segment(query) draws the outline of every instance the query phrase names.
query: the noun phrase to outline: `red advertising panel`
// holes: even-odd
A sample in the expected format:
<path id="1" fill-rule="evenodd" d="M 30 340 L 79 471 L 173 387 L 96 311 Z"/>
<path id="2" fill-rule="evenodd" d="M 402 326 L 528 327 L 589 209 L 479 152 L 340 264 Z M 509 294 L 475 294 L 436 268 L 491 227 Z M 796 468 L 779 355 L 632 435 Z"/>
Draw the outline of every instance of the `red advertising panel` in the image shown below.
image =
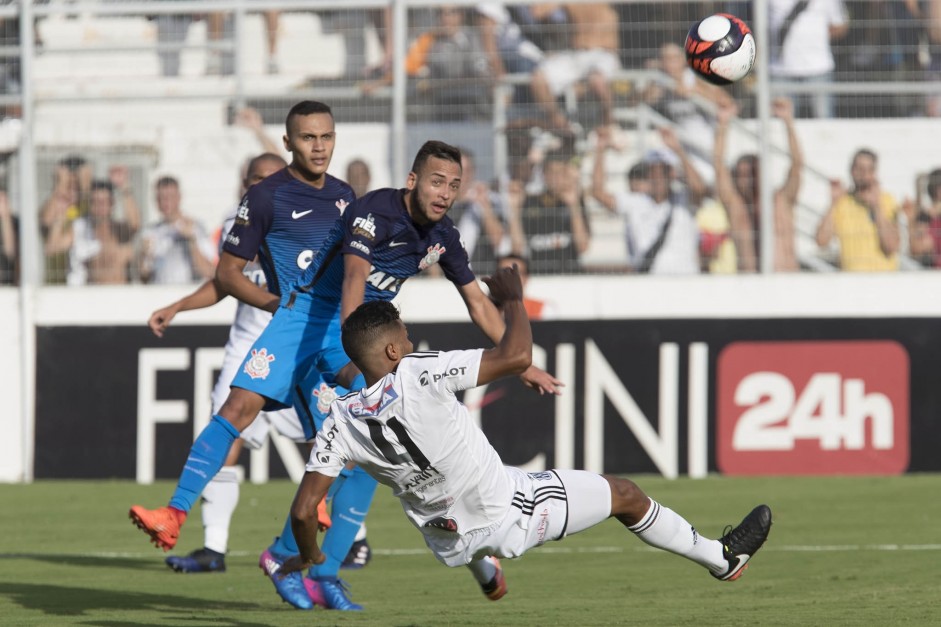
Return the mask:
<path id="1" fill-rule="evenodd" d="M 900 474 L 907 469 L 910 455 L 909 426 L 909 357 L 904 347 L 893 341 L 797 341 L 789 342 L 733 342 L 720 353 L 717 366 L 717 466 L 725 475 Z"/>

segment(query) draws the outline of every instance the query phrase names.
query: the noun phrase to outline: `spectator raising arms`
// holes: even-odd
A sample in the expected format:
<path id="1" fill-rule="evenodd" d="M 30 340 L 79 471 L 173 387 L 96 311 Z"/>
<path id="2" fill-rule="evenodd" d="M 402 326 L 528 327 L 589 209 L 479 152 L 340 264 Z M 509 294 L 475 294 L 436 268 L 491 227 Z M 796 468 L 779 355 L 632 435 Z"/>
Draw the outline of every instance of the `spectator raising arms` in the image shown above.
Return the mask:
<path id="1" fill-rule="evenodd" d="M 759 160 L 756 154 L 747 154 L 738 158 L 731 173 L 725 161 L 725 155 L 729 124 L 734 114 L 734 107 L 719 107 L 714 156 L 717 195 L 729 214 L 731 234 L 737 250 L 740 271 L 756 272 L 760 256 L 760 223 Z M 803 155 L 793 122 L 793 106 L 790 100 L 781 97 L 772 103 L 772 113 L 784 122 L 787 133 L 791 164 L 785 183 L 773 193 L 774 248 L 773 269 L 777 272 L 793 272 L 799 270 L 795 249 L 794 210 L 800 188 L 803 165 Z"/>
<path id="2" fill-rule="evenodd" d="M 45 281 L 49 284 L 65 284 L 69 265 L 68 254 L 69 244 L 59 241 L 50 249 L 48 240 L 55 225 L 60 240 L 65 231 L 71 232 L 72 224 L 76 218 L 87 213 L 90 197 L 93 174 L 91 166 L 84 158 L 78 155 L 67 155 L 59 160 L 55 167 L 52 191 L 43 203 L 40 212 L 41 233 L 46 241 L 45 268 Z"/>
<path id="3" fill-rule="evenodd" d="M 125 166 L 114 166 L 109 170 L 110 180 L 92 180 L 88 213 L 70 221 L 68 211 L 56 211 L 50 225 L 45 247 L 46 255 L 54 255 L 63 251 L 69 251 L 69 266 L 67 281 L 68 285 L 101 284 L 121 284 L 129 282 L 131 274 L 131 264 L 134 255 L 133 240 L 140 227 L 140 212 L 129 186 L 128 171 Z M 115 219 L 115 192 L 120 194 L 123 200 L 124 220 Z"/>
<path id="4" fill-rule="evenodd" d="M 695 211 L 706 191 L 705 184 L 672 131 L 668 129 L 661 129 L 661 136 L 669 152 L 657 150 L 650 153 L 644 159 L 647 182 L 633 182 L 634 191 L 612 194 L 605 190 L 605 177 L 604 154 L 610 145 L 610 136 L 607 128 L 598 128 L 598 134 L 592 182 L 592 194 L 605 208 L 624 217 L 626 222 L 628 260 L 633 270 L 639 273 L 666 274 L 697 274 L 701 267 L 698 227 L 695 218 Z M 685 186 L 680 184 L 675 168 L 678 164 L 682 166 L 686 182 Z"/>

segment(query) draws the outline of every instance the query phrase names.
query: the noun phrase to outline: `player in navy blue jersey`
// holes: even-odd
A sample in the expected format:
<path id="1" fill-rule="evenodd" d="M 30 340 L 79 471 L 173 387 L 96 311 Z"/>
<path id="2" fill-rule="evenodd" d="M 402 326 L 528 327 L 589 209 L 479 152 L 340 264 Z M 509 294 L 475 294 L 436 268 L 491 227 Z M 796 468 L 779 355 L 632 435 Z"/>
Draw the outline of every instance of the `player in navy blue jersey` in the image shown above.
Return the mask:
<path id="1" fill-rule="evenodd" d="M 313 368 L 354 391 L 363 387 L 364 379 L 343 351 L 340 339 L 340 321 L 366 299 L 393 299 L 404 281 L 438 262 L 459 291 L 475 324 L 493 341 L 498 343 L 506 327 L 501 314 L 481 289 L 471 271 L 458 232 L 446 214 L 457 197 L 461 181 L 461 159 L 459 150 L 442 142 L 429 141 L 419 150 L 404 189 L 387 189 L 368 194 L 348 208 L 323 245 L 315 261 L 296 282 L 292 290 L 283 294 L 280 308 L 253 347 L 243 369 L 235 376 L 229 398 L 214 419 L 233 440 L 251 423 L 262 408 L 288 404 L 298 378 Z M 325 594 L 327 606 L 337 609 L 362 609 L 349 600 L 335 575 L 353 540 L 355 527 L 346 545 L 327 552 L 327 559 L 310 573 Z M 534 366 L 521 375 L 523 382 L 542 393 L 559 393 L 561 382 Z M 166 516 L 166 527 L 150 532 L 158 543 L 180 531 L 174 517 Z M 343 516 L 360 522 L 370 504 L 366 501 Z M 190 489 L 202 489 L 195 480 L 187 483 Z M 190 474 L 195 479 L 200 467 Z M 360 470 L 355 475 L 368 476 Z"/>
<path id="2" fill-rule="evenodd" d="M 233 225 L 226 236 L 214 281 L 204 293 L 198 306 L 207 306 L 231 294 L 243 302 L 268 311 L 276 310 L 284 287 L 289 285 L 309 265 L 322 242 L 344 210 L 355 198 L 351 186 L 327 173 L 336 141 L 334 119 L 329 107 L 321 102 L 303 101 L 291 108 L 286 120 L 285 148 L 292 153 L 292 164 L 250 187 L 240 202 Z M 232 443 L 230 425 L 216 415 L 194 444 L 169 507 L 151 511 L 134 505 L 130 513 L 132 521 L 151 535 L 157 545 L 167 550 L 175 545 L 179 527 L 199 495 L 221 466 Z M 279 594 L 293 604 L 299 602 L 312 608 L 307 591 L 299 579 L 277 581 Z M 278 407 L 289 407 L 300 401 L 309 403 L 305 391 L 319 388 L 319 374 L 306 371 L 296 385 L 297 398 L 286 399 Z M 260 286 L 245 275 L 244 269 L 256 256 L 265 276 L 265 286 Z M 314 426 L 301 421 L 308 439 L 314 436 Z M 167 534 L 168 517 L 177 526 L 177 534 Z"/>

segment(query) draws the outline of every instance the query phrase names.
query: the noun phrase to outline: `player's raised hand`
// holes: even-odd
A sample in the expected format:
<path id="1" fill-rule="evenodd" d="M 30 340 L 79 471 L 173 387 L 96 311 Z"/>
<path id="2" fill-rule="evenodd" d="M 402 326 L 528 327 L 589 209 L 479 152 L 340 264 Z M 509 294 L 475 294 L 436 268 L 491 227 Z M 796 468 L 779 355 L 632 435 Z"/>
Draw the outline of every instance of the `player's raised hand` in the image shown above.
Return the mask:
<path id="1" fill-rule="evenodd" d="M 491 299 L 499 306 L 506 302 L 514 300 L 522 301 L 523 297 L 523 291 L 522 284 L 518 270 L 515 265 L 500 269 L 491 276 L 482 279 L 489 289 Z"/>
<path id="2" fill-rule="evenodd" d="M 162 338 L 164 332 L 178 311 L 175 305 L 171 305 L 166 307 L 159 309 L 152 313 L 148 321 L 148 325 L 154 334 L 158 337 Z"/>
<path id="3" fill-rule="evenodd" d="M 541 395 L 546 394 L 561 395 L 564 383 L 547 372 L 532 364 L 529 368 L 520 375 L 521 380 L 526 386 L 539 392 Z"/>
<path id="4" fill-rule="evenodd" d="M 771 111 L 774 116 L 787 122 L 793 120 L 793 102 L 788 98 L 780 97 L 773 100 L 771 104 Z"/>

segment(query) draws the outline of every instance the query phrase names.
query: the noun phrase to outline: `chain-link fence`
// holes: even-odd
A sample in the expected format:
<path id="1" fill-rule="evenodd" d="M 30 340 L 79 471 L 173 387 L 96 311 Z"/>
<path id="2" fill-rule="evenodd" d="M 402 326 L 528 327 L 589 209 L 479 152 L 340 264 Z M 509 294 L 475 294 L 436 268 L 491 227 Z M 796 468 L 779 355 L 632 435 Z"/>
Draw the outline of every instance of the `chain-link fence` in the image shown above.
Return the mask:
<path id="1" fill-rule="evenodd" d="M 334 111 L 339 136 L 330 172 L 353 183 L 359 193 L 374 187 L 404 185 L 412 157 L 424 140 L 436 138 L 460 146 L 466 155 L 463 187 L 451 211 L 478 275 L 492 271 L 498 257 L 512 253 L 528 258 L 531 274 L 634 273 L 662 274 L 922 269 L 939 263 L 941 248 L 940 162 L 934 149 L 941 109 L 941 1 L 768 0 L 764 2 L 515 2 L 213 0 L 0 2 L 0 152 L 0 283 L 88 284 L 160 281 L 152 270 L 157 255 L 175 255 L 191 269 L 171 279 L 193 283 L 210 274 L 219 223 L 242 192 L 241 170 L 247 159 L 264 151 L 287 155 L 280 139 L 289 106 L 305 98 L 327 102 Z M 693 76 L 685 62 L 683 44 L 692 22 L 726 10 L 750 23 L 761 50 L 755 72 L 730 87 L 713 87 Z"/>

